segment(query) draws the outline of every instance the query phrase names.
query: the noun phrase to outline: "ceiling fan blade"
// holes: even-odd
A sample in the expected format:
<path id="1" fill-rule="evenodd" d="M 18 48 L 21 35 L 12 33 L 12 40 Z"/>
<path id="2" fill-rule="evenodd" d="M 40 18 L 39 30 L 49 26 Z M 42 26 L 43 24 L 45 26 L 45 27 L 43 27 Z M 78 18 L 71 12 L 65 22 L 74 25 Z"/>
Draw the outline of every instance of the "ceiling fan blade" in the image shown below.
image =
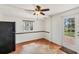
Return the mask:
<path id="1" fill-rule="evenodd" d="M 40 14 L 45 15 L 43 12 L 40 12 Z"/>
<path id="2" fill-rule="evenodd" d="M 41 9 L 41 11 L 49 11 L 49 9 Z"/>
<path id="3" fill-rule="evenodd" d="M 33 10 L 24 9 L 25 12 L 31 14 L 35 11 Z"/>
<path id="4" fill-rule="evenodd" d="M 39 11 L 41 7 L 38 5 L 36 7 Z"/>
<path id="5" fill-rule="evenodd" d="M 26 11 L 32 11 L 33 13 L 34 10 L 23 9 Z"/>
<path id="6" fill-rule="evenodd" d="M 34 10 L 24 9 L 26 8 L 21 8 L 15 5 L 6 5 L 13 8 L 17 8 L 15 9 L 26 12 L 29 14 L 31 14 L 35 11 Z"/>
<path id="7" fill-rule="evenodd" d="M 18 7 L 15 5 L 6 5 L 8 6 L 19 9 L 20 10 L 29 11 L 33 11 L 35 10 L 31 10 Z"/>

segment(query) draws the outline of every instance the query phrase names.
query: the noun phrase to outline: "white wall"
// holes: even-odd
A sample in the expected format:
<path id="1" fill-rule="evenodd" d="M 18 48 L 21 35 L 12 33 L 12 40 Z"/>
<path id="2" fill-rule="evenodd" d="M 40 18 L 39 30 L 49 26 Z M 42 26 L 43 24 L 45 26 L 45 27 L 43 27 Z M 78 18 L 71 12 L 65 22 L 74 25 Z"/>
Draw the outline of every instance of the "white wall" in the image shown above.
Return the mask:
<path id="1" fill-rule="evenodd" d="M 31 40 L 42 38 L 44 37 L 44 33 L 42 32 L 38 33 L 34 33 L 22 34 L 16 34 L 16 42 L 18 43 L 26 41 Z M 43 25 L 43 21 L 41 20 L 35 20 L 34 25 L 34 30 L 32 31 L 43 31 L 44 30 L 43 27 L 44 29 Z M 19 23 L 17 20 L 16 25 L 16 32 L 18 33 L 19 32 L 23 32 L 23 24 L 20 23 L 22 23 L 22 19 Z"/>
<path id="2" fill-rule="evenodd" d="M 62 45 L 63 33 L 63 21 L 61 17 L 59 16 L 54 16 L 52 19 L 52 26 L 51 24 L 52 28 L 52 41 L 60 45 Z"/>
<path id="3" fill-rule="evenodd" d="M 44 25 L 45 29 L 44 30 L 49 32 L 50 33 L 45 33 L 45 37 L 43 37 L 51 41 L 52 40 L 51 36 L 52 32 L 51 34 L 52 27 L 51 26 L 52 22 L 51 24 L 52 20 L 50 16 L 49 18 L 45 18 L 44 23 L 45 21 L 45 27 Z"/>
<path id="4" fill-rule="evenodd" d="M 23 24 L 22 20 L 24 20 L 24 18 L 20 17 L 12 16 L 8 13 L 8 15 L 6 15 L 2 13 L 0 13 L 0 21 L 7 21 L 12 22 L 16 22 L 16 33 L 23 32 L 24 32 L 23 28 Z M 16 34 L 16 43 L 18 43 L 30 40 L 36 39 L 43 38 L 44 34 L 42 32 L 40 33 L 36 33 L 22 34 Z M 43 27 L 44 29 L 43 25 L 43 23 L 44 25 L 43 20 L 33 20 L 35 21 L 34 24 L 34 31 L 43 31 L 44 30 Z M 25 19 L 26 21 L 27 19 L 28 18 Z"/>
<path id="5" fill-rule="evenodd" d="M 47 24 L 48 27 L 46 28 L 47 30 L 51 30 L 52 32 L 51 32 L 51 36 L 52 38 L 51 38 L 53 42 L 54 42 L 60 45 L 66 46 L 65 47 L 69 48 L 76 51 L 79 52 L 79 37 L 76 38 L 76 39 L 74 39 L 75 41 L 74 41 L 76 43 L 73 49 L 71 46 L 63 44 L 66 42 L 64 41 L 64 17 L 69 17 L 73 15 L 75 17 L 78 16 L 77 20 L 78 19 L 78 21 L 76 23 L 77 24 L 77 27 L 78 28 L 77 31 L 79 31 L 79 26 L 78 26 L 79 25 L 79 22 L 78 22 L 79 21 L 79 15 L 77 15 L 79 13 L 79 8 L 73 9 L 73 10 L 67 11 L 62 13 L 60 13 L 53 16 L 53 15 L 51 19 L 52 20 L 52 22 L 49 19 L 48 21 L 46 20 L 49 23 L 50 22 L 53 24 L 51 26 L 52 28 L 50 28 L 49 24 Z M 50 36 L 49 34 L 47 34 L 47 38 L 49 38 Z M 50 28 L 50 29 L 49 28 Z"/>
<path id="6" fill-rule="evenodd" d="M 24 32 L 23 24 L 23 20 L 29 20 L 28 17 L 30 17 L 30 20 L 34 20 L 33 26 L 34 24 L 34 30 L 32 31 L 44 31 L 44 21 L 39 19 L 39 20 L 32 18 L 33 17 L 28 14 L 26 14 L 28 13 L 23 11 L 25 10 L 21 10 L 17 8 L 13 8 L 6 5 L 0 5 L 0 21 L 10 21 L 8 22 L 12 21 L 10 22 L 16 22 L 16 33 L 23 32 Z M 36 33 L 22 34 L 16 34 L 16 43 L 18 43 L 30 40 L 36 39 L 43 38 L 45 33 L 41 32 L 40 33 Z M 23 16 L 24 16 L 24 17 L 23 18 Z M 36 16 L 36 18 L 37 18 L 37 17 Z"/>
<path id="7" fill-rule="evenodd" d="M 47 33 L 45 38 L 50 40 L 51 41 L 56 43 L 60 45 L 62 44 L 62 40 L 63 36 L 62 38 L 63 32 L 62 33 L 63 29 L 63 19 L 62 21 L 60 16 L 53 16 L 55 17 L 50 17 L 46 19 L 45 20 L 46 25 L 45 26 L 45 30 L 51 33 Z"/>

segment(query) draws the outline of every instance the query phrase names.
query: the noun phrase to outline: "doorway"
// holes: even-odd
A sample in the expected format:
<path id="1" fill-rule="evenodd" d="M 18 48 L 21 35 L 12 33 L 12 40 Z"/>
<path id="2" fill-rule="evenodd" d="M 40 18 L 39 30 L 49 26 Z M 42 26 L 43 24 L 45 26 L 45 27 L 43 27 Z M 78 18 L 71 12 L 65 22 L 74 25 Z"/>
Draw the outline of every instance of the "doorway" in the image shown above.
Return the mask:
<path id="1" fill-rule="evenodd" d="M 78 15 L 74 14 L 76 15 L 71 15 L 64 17 L 64 33 L 63 46 L 68 48 L 74 51 L 79 52 L 79 42 L 78 44 L 79 40 L 79 35 L 78 37 L 79 33 L 79 16 L 78 18 L 79 15 L 77 14 Z"/>

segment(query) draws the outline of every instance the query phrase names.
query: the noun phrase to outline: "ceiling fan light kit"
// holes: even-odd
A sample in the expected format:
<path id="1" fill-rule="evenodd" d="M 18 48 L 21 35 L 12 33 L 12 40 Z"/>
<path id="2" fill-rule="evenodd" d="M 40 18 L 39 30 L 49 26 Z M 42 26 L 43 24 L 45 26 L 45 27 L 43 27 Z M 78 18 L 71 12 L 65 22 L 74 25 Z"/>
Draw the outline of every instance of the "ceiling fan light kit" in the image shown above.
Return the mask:
<path id="1" fill-rule="evenodd" d="M 40 15 L 40 11 L 34 11 L 34 15 Z"/>

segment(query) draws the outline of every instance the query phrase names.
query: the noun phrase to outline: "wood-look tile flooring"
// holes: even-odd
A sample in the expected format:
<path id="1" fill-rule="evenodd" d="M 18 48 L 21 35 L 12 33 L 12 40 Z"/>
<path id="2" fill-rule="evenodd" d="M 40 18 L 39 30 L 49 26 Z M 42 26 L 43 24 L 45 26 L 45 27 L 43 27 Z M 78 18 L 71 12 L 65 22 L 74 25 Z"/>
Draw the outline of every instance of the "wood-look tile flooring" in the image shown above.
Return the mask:
<path id="1" fill-rule="evenodd" d="M 47 40 L 43 38 L 40 39 L 34 40 L 33 40 L 20 43 L 16 45 L 16 51 L 15 51 L 10 54 L 64 54 L 66 53 L 60 50 L 61 46 Z"/>

